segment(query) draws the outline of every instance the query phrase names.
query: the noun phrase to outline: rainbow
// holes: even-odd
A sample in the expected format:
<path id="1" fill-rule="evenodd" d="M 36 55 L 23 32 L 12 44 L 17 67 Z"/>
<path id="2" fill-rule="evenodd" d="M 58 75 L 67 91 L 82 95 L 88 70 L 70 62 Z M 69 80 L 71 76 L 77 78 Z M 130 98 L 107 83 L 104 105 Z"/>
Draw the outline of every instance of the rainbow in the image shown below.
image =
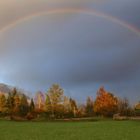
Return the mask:
<path id="1" fill-rule="evenodd" d="M 55 9 L 48 9 L 48 10 L 35 13 L 32 14 L 21 18 L 19 18 L 13 22 L 0 29 L 0 33 L 2 34 L 7 31 L 16 26 L 19 24 L 36 17 L 48 15 L 54 14 L 69 13 L 80 13 L 89 15 L 99 17 L 112 22 L 113 23 L 117 24 L 127 29 L 137 35 L 140 36 L 140 29 L 139 29 L 132 25 L 128 23 L 127 23 L 124 21 L 110 15 L 106 14 L 103 13 L 92 9 L 80 8 L 59 8 Z"/>

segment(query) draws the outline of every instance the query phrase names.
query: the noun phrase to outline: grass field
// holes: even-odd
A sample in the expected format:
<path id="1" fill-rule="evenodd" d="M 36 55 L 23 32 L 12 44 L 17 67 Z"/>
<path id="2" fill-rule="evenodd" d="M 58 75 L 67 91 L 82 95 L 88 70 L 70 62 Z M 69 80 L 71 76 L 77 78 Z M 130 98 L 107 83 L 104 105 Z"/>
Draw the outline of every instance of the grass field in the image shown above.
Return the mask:
<path id="1" fill-rule="evenodd" d="M 86 122 L 20 122 L 4 121 L 0 121 L 0 140 L 140 140 L 140 121 L 106 121 Z"/>

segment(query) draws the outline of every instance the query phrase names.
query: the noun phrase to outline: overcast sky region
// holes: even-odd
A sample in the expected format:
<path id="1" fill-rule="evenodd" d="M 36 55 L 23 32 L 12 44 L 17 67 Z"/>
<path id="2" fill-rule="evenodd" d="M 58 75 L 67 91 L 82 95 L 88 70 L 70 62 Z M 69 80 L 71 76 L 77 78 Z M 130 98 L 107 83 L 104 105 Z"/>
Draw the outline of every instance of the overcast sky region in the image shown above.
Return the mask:
<path id="1" fill-rule="evenodd" d="M 66 95 L 76 98 L 79 101 L 84 101 L 87 96 L 91 96 L 95 99 L 96 92 L 100 86 L 104 86 L 109 91 L 118 96 L 124 97 L 128 97 L 132 102 L 136 102 L 140 100 L 140 13 L 140 0 L 59 0 L 1 0 L 0 3 L 0 82 L 21 88 L 31 92 L 33 94 L 39 90 L 46 92 L 53 83 L 59 83 L 64 89 Z M 97 14 L 89 14 L 85 11 L 95 11 Z M 76 9 L 87 9 L 82 12 L 76 12 Z M 50 9 L 55 12 L 47 14 Z M 62 9 L 72 9 L 68 11 L 63 10 L 59 12 Z M 105 14 L 107 18 L 100 16 Z M 37 14 L 39 13 L 47 13 L 45 14 Z M 120 22 L 124 25 L 118 23 Z"/>

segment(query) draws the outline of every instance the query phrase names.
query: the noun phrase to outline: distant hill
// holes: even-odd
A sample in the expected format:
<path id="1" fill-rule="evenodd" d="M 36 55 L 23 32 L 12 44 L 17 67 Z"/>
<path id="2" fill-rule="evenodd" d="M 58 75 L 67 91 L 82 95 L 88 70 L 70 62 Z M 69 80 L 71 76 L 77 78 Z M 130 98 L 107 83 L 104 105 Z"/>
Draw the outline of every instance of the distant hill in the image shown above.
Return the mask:
<path id="1" fill-rule="evenodd" d="M 11 86 L 1 83 L 0 84 L 0 92 L 5 93 L 9 93 L 13 88 Z"/>
<path id="2" fill-rule="evenodd" d="M 7 94 L 14 89 L 12 88 L 15 88 L 15 87 L 2 83 L 0 83 L 0 93 L 4 93 Z M 16 87 L 17 90 L 20 95 L 24 95 L 23 94 L 27 96 L 28 98 L 30 97 L 28 97 L 29 93 L 24 91 L 24 90 L 17 88 Z"/>

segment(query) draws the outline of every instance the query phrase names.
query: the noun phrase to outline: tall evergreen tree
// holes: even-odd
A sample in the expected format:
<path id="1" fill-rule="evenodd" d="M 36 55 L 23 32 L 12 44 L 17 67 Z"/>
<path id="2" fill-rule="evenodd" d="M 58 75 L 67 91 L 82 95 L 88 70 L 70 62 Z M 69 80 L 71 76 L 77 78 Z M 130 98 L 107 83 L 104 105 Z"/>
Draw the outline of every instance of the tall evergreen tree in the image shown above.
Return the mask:
<path id="1" fill-rule="evenodd" d="M 30 112 L 33 112 L 35 108 L 34 102 L 32 97 L 30 104 L 30 108 L 29 106 L 30 110 Z"/>
<path id="2" fill-rule="evenodd" d="M 24 117 L 25 116 L 26 116 L 29 111 L 29 107 L 28 103 L 27 98 L 24 94 L 21 98 L 21 101 L 19 107 L 19 114 Z"/>
<path id="3" fill-rule="evenodd" d="M 92 101 L 91 97 L 88 97 L 86 103 L 85 111 L 87 116 L 93 116 L 94 114 L 93 103 L 94 105 L 93 99 Z"/>
<path id="4" fill-rule="evenodd" d="M 49 95 L 46 95 L 46 100 L 45 104 L 46 108 L 45 106 L 46 110 L 46 112 L 50 113 L 51 111 L 52 113 L 52 106 Z"/>
<path id="5" fill-rule="evenodd" d="M 76 117 L 78 110 L 77 104 L 75 100 L 71 98 L 70 97 L 70 101 L 71 109 L 73 113 L 74 117 Z"/>

